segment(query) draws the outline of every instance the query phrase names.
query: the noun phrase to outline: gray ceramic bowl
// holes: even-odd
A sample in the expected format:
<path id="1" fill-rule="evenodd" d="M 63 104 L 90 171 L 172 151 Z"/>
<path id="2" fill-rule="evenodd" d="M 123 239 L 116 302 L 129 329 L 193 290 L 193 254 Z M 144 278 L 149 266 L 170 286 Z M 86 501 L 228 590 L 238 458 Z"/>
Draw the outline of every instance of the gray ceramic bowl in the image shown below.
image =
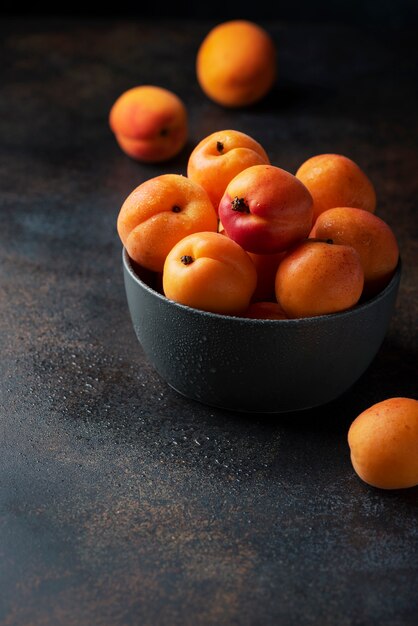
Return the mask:
<path id="1" fill-rule="evenodd" d="M 216 407 L 238 411 L 271 413 L 296 411 L 324 404 L 338 397 L 352 386 L 366 370 L 376 355 L 384 339 L 395 306 L 401 275 L 400 262 L 390 284 L 376 297 L 350 310 L 335 314 L 295 320 L 259 320 L 214 314 L 191 308 L 169 300 L 153 286 L 152 275 L 134 265 L 123 249 L 124 279 L 129 310 L 136 335 L 149 361 L 162 378 L 175 390 L 188 398 Z"/>

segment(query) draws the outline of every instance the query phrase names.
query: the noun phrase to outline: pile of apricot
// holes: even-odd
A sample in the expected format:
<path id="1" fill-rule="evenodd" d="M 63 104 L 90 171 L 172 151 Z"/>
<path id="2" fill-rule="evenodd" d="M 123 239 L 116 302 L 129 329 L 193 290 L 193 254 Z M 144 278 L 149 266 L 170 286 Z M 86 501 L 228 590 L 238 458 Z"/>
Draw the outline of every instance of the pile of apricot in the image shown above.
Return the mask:
<path id="1" fill-rule="evenodd" d="M 390 226 L 376 214 L 376 193 L 368 177 L 353 160 L 339 154 L 320 154 L 305 161 L 294 174 L 271 163 L 266 151 L 258 141 L 243 132 L 229 129 L 212 133 L 197 143 L 189 156 L 186 175 L 168 173 L 146 180 L 131 192 L 122 205 L 117 220 L 118 233 L 130 257 L 139 265 L 159 274 L 163 292 L 168 298 L 185 305 L 214 313 L 276 319 L 309 317 L 347 310 L 366 298 L 374 296 L 388 284 L 398 263 L 399 250 L 396 238 Z"/>

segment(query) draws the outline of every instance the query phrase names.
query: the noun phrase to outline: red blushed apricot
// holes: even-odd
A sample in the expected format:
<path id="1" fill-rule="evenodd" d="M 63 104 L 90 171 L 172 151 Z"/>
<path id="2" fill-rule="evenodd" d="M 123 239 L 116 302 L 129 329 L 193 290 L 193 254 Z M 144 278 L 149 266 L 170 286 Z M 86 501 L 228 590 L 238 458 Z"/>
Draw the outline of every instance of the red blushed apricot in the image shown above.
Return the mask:
<path id="1" fill-rule="evenodd" d="M 200 141 L 191 153 L 188 161 L 187 172 L 188 177 L 200 184 L 205 188 L 215 208 L 217 212 L 219 203 L 230 180 L 243 170 L 253 165 L 269 163 L 269 158 L 264 149 L 257 141 L 245 133 L 234 130 L 223 130 L 214 132 Z"/>
<path id="2" fill-rule="evenodd" d="M 156 272 L 162 272 L 166 256 L 173 246 L 186 235 L 203 230 L 210 231 L 217 231 L 218 224 L 217 215 L 207 194 L 203 188 L 186 177 L 176 174 L 165 174 L 147 180 L 133 190 L 125 200 L 120 210 L 117 221 L 118 234 L 130 257 L 141 266 Z"/>
<path id="3" fill-rule="evenodd" d="M 248 252 L 248 254 L 253 262 L 257 272 L 257 284 L 252 297 L 252 302 L 261 301 L 275 302 L 275 279 L 278 266 L 280 262 L 284 257 L 287 252 L 281 252 L 273 254 L 259 254 Z M 223 235 L 228 236 L 223 227 L 221 221 L 218 222 L 218 232 L 222 233 Z"/>
<path id="4" fill-rule="evenodd" d="M 253 292 L 256 286 L 257 276 L 255 268 L 248 254 L 236 243 L 218 232 L 198 232 L 185 237 L 172 248 L 166 258 L 163 271 L 163 289 L 166 297 L 179 303 L 198 309 L 214 313 L 236 315 L 240 314 L 247 309 Z"/>
<path id="5" fill-rule="evenodd" d="M 112 106 L 109 116 L 109 124 L 121 149 L 128 155 L 137 160 L 145 162 L 162 162 L 170 159 L 179 153 L 186 143 L 188 135 L 188 117 L 186 108 L 182 100 L 175 94 L 169 90 L 153 85 L 141 85 L 130 89 L 121 94 Z"/>
<path id="6" fill-rule="evenodd" d="M 374 213 L 376 209 L 376 193 L 373 185 L 368 177 L 358 164 L 344 155 L 330 153 L 317 155 L 306 160 L 297 170 L 296 176 L 308 189 L 313 199 L 313 223 L 322 212 L 328 209 L 336 207 L 351 207 L 360 208 Z"/>
<path id="7" fill-rule="evenodd" d="M 384 400 L 373 405 L 361 413 L 352 423 L 348 432 L 348 440 L 352 465 L 355 471 L 362 480 L 375 487 L 385 489 L 399 489 L 412 487 L 418 484 L 418 401 L 412 398 L 402 397 L 392 397 Z"/>
<path id="8" fill-rule="evenodd" d="M 281 260 L 283 259 L 286 253 L 282 252 L 273 254 L 257 254 L 249 252 L 248 254 L 253 262 L 257 272 L 257 285 L 252 297 L 252 302 L 261 301 L 275 301 L 275 280 L 277 269 Z"/>
<path id="9" fill-rule="evenodd" d="M 350 245 L 358 251 L 362 263 L 364 274 L 364 287 L 363 296 L 368 297 L 375 295 L 387 285 L 393 275 L 399 259 L 399 247 L 395 236 L 392 230 L 386 222 L 374 214 L 364 210 L 350 207 L 338 207 L 324 211 L 319 215 L 309 236 L 321 239 L 332 239 L 334 243 Z"/>
<path id="10" fill-rule="evenodd" d="M 245 250 L 258 254 L 272 254 L 283 251 L 308 236 L 312 225 L 312 199 L 308 190 L 297 178 L 282 168 L 267 164 L 248 167 L 233 178 L 228 185 L 220 203 L 218 213 L 224 229 L 228 236 L 242 246 Z"/>
<path id="11" fill-rule="evenodd" d="M 364 274 L 358 252 L 351 246 L 339 245 L 312 240 L 306 240 L 289 251 L 279 265 L 276 275 L 275 284 L 276 298 L 289 318 L 311 317 L 343 311 L 352 307 L 358 302 L 362 293 L 364 281 Z"/>

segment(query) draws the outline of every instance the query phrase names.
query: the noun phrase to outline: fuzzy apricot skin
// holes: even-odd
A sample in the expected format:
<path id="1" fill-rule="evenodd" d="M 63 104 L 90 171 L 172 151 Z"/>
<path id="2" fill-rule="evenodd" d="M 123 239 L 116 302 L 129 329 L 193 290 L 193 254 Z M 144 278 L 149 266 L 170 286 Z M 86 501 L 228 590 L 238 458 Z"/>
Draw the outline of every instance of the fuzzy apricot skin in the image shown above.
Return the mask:
<path id="1" fill-rule="evenodd" d="M 218 225 L 217 215 L 205 190 L 198 184 L 181 175 L 175 174 L 164 174 L 147 180 L 134 189 L 122 204 L 117 220 L 117 229 L 119 236 L 131 259 L 143 267 L 156 272 L 162 272 L 166 256 L 172 247 L 186 235 L 203 230 L 216 232 Z"/>
<path id="2" fill-rule="evenodd" d="M 245 133 L 235 130 L 227 129 L 212 133 L 201 140 L 195 147 L 189 157 L 187 168 L 188 177 L 202 185 L 206 190 L 217 212 L 220 201 L 229 182 L 241 171 L 253 165 L 270 163 L 269 157 L 260 143 Z"/>
<path id="3" fill-rule="evenodd" d="M 351 159 L 343 155 L 328 153 L 313 156 L 300 165 L 295 176 L 304 183 L 311 193 L 313 200 L 313 222 L 315 222 L 318 216 L 325 210 L 336 207 L 351 207 L 364 209 L 372 213 L 376 212 L 376 194 L 374 186 L 363 170 Z"/>
<path id="4" fill-rule="evenodd" d="M 111 108 L 109 116 L 109 124 L 121 149 L 129 156 L 136 160 L 144 162 L 155 163 L 166 161 L 177 155 L 185 145 L 188 137 L 188 115 L 186 107 L 182 100 L 175 94 L 167 89 L 152 85 L 140 85 L 127 90 L 118 97 Z"/>
<path id="5" fill-rule="evenodd" d="M 378 216 L 365 210 L 351 207 L 336 207 L 325 211 L 319 215 L 309 236 L 321 239 L 332 239 L 334 243 L 350 245 L 356 249 L 360 256 L 364 272 L 364 285 L 363 296 L 371 297 L 381 291 L 389 282 L 393 275 L 399 260 L 399 247 L 394 233 L 388 224 Z"/>
<path id="6" fill-rule="evenodd" d="M 238 244 L 221 234 L 212 232 L 200 232 L 185 237 L 174 246 L 167 256 L 163 271 L 163 290 L 166 297 L 177 302 L 197 309 L 220 314 L 238 315 L 247 309 L 256 284 L 257 278 L 255 267 L 247 254 Z"/>
<path id="7" fill-rule="evenodd" d="M 308 190 L 295 176 L 283 169 L 272 165 L 254 165 L 242 171 L 230 181 L 219 205 L 218 214 L 227 235 L 242 246 L 246 251 L 258 254 L 271 254 L 284 251 L 297 242 L 308 236 L 312 225 L 312 199 Z M 244 210 L 236 210 L 236 200 L 242 201 Z"/>
<path id="8" fill-rule="evenodd" d="M 353 247 L 333 244 L 318 241 L 308 240 L 299 244 L 289 251 L 280 263 L 276 274 L 275 285 L 276 298 L 289 318 L 311 317 L 344 311 L 356 305 L 361 296 L 364 282 L 364 275 L 359 255 Z"/>
<path id="9" fill-rule="evenodd" d="M 266 96 L 273 86 L 277 77 L 277 53 L 275 43 L 271 35 L 259 25 L 251 21 L 245 20 L 232 20 L 218 24 L 212 29 L 201 42 L 196 59 L 196 73 L 198 82 L 204 93 L 215 102 L 226 107 L 243 107 L 256 103 Z"/>
<path id="10" fill-rule="evenodd" d="M 418 401 L 412 398 L 402 397 L 395 397 L 384 400 L 373 405 L 358 415 L 351 425 L 348 432 L 348 440 L 351 462 L 356 473 L 363 481 L 372 486 L 383 489 L 400 489 L 418 486 Z"/>

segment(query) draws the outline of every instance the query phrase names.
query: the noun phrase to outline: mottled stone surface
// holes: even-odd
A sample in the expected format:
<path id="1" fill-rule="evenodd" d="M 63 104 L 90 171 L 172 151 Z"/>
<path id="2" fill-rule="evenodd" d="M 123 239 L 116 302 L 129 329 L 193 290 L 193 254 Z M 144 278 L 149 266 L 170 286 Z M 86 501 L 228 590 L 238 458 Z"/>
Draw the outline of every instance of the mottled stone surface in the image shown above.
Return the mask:
<path id="1" fill-rule="evenodd" d="M 397 29 L 267 23 L 279 47 L 279 81 L 265 102 L 246 110 L 226 111 L 204 98 L 195 80 L 194 57 L 200 41 L 213 22 L 184 22 L 3 20 L 0 25 L 0 307 L 0 623 L 4 626 L 107 626 L 358 625 L 413 626 L 418 615 L 418 489 L 384 492 L 365 486 L 352 471 L 346 439 L 348 425 L 362 409 L 388 396 L 417 396 L 417 288 L 418 108 L 416 32 Z M 184 173 L 190 149 L 205 135 L 222 128 L 237 128 L 259 139 L 275 164 L 293 172 L 304 159 L 319 152 L 340 152 L 354 159 L 365 169 L 377 188 L 379 215 L 389 222 L 399 239 L 404 267 L 396 311 L 382 348 L 367 372 L 344 396 L 326 406 L 299 414 L 269 416 L 228 413 L 189 401 L 170 389 L 149 366 L 135 337 L 126 306 L 116 219 L 121 203 L 136 184 L 166 171 Z M 182 154 L 168 165 L 142 166 L 127 157 L 118 149 L 106 123 L 111 104 L 123 90 L 140 83 L 160 84 L 179 93 L 190 113 L 190 142 Z"/>

